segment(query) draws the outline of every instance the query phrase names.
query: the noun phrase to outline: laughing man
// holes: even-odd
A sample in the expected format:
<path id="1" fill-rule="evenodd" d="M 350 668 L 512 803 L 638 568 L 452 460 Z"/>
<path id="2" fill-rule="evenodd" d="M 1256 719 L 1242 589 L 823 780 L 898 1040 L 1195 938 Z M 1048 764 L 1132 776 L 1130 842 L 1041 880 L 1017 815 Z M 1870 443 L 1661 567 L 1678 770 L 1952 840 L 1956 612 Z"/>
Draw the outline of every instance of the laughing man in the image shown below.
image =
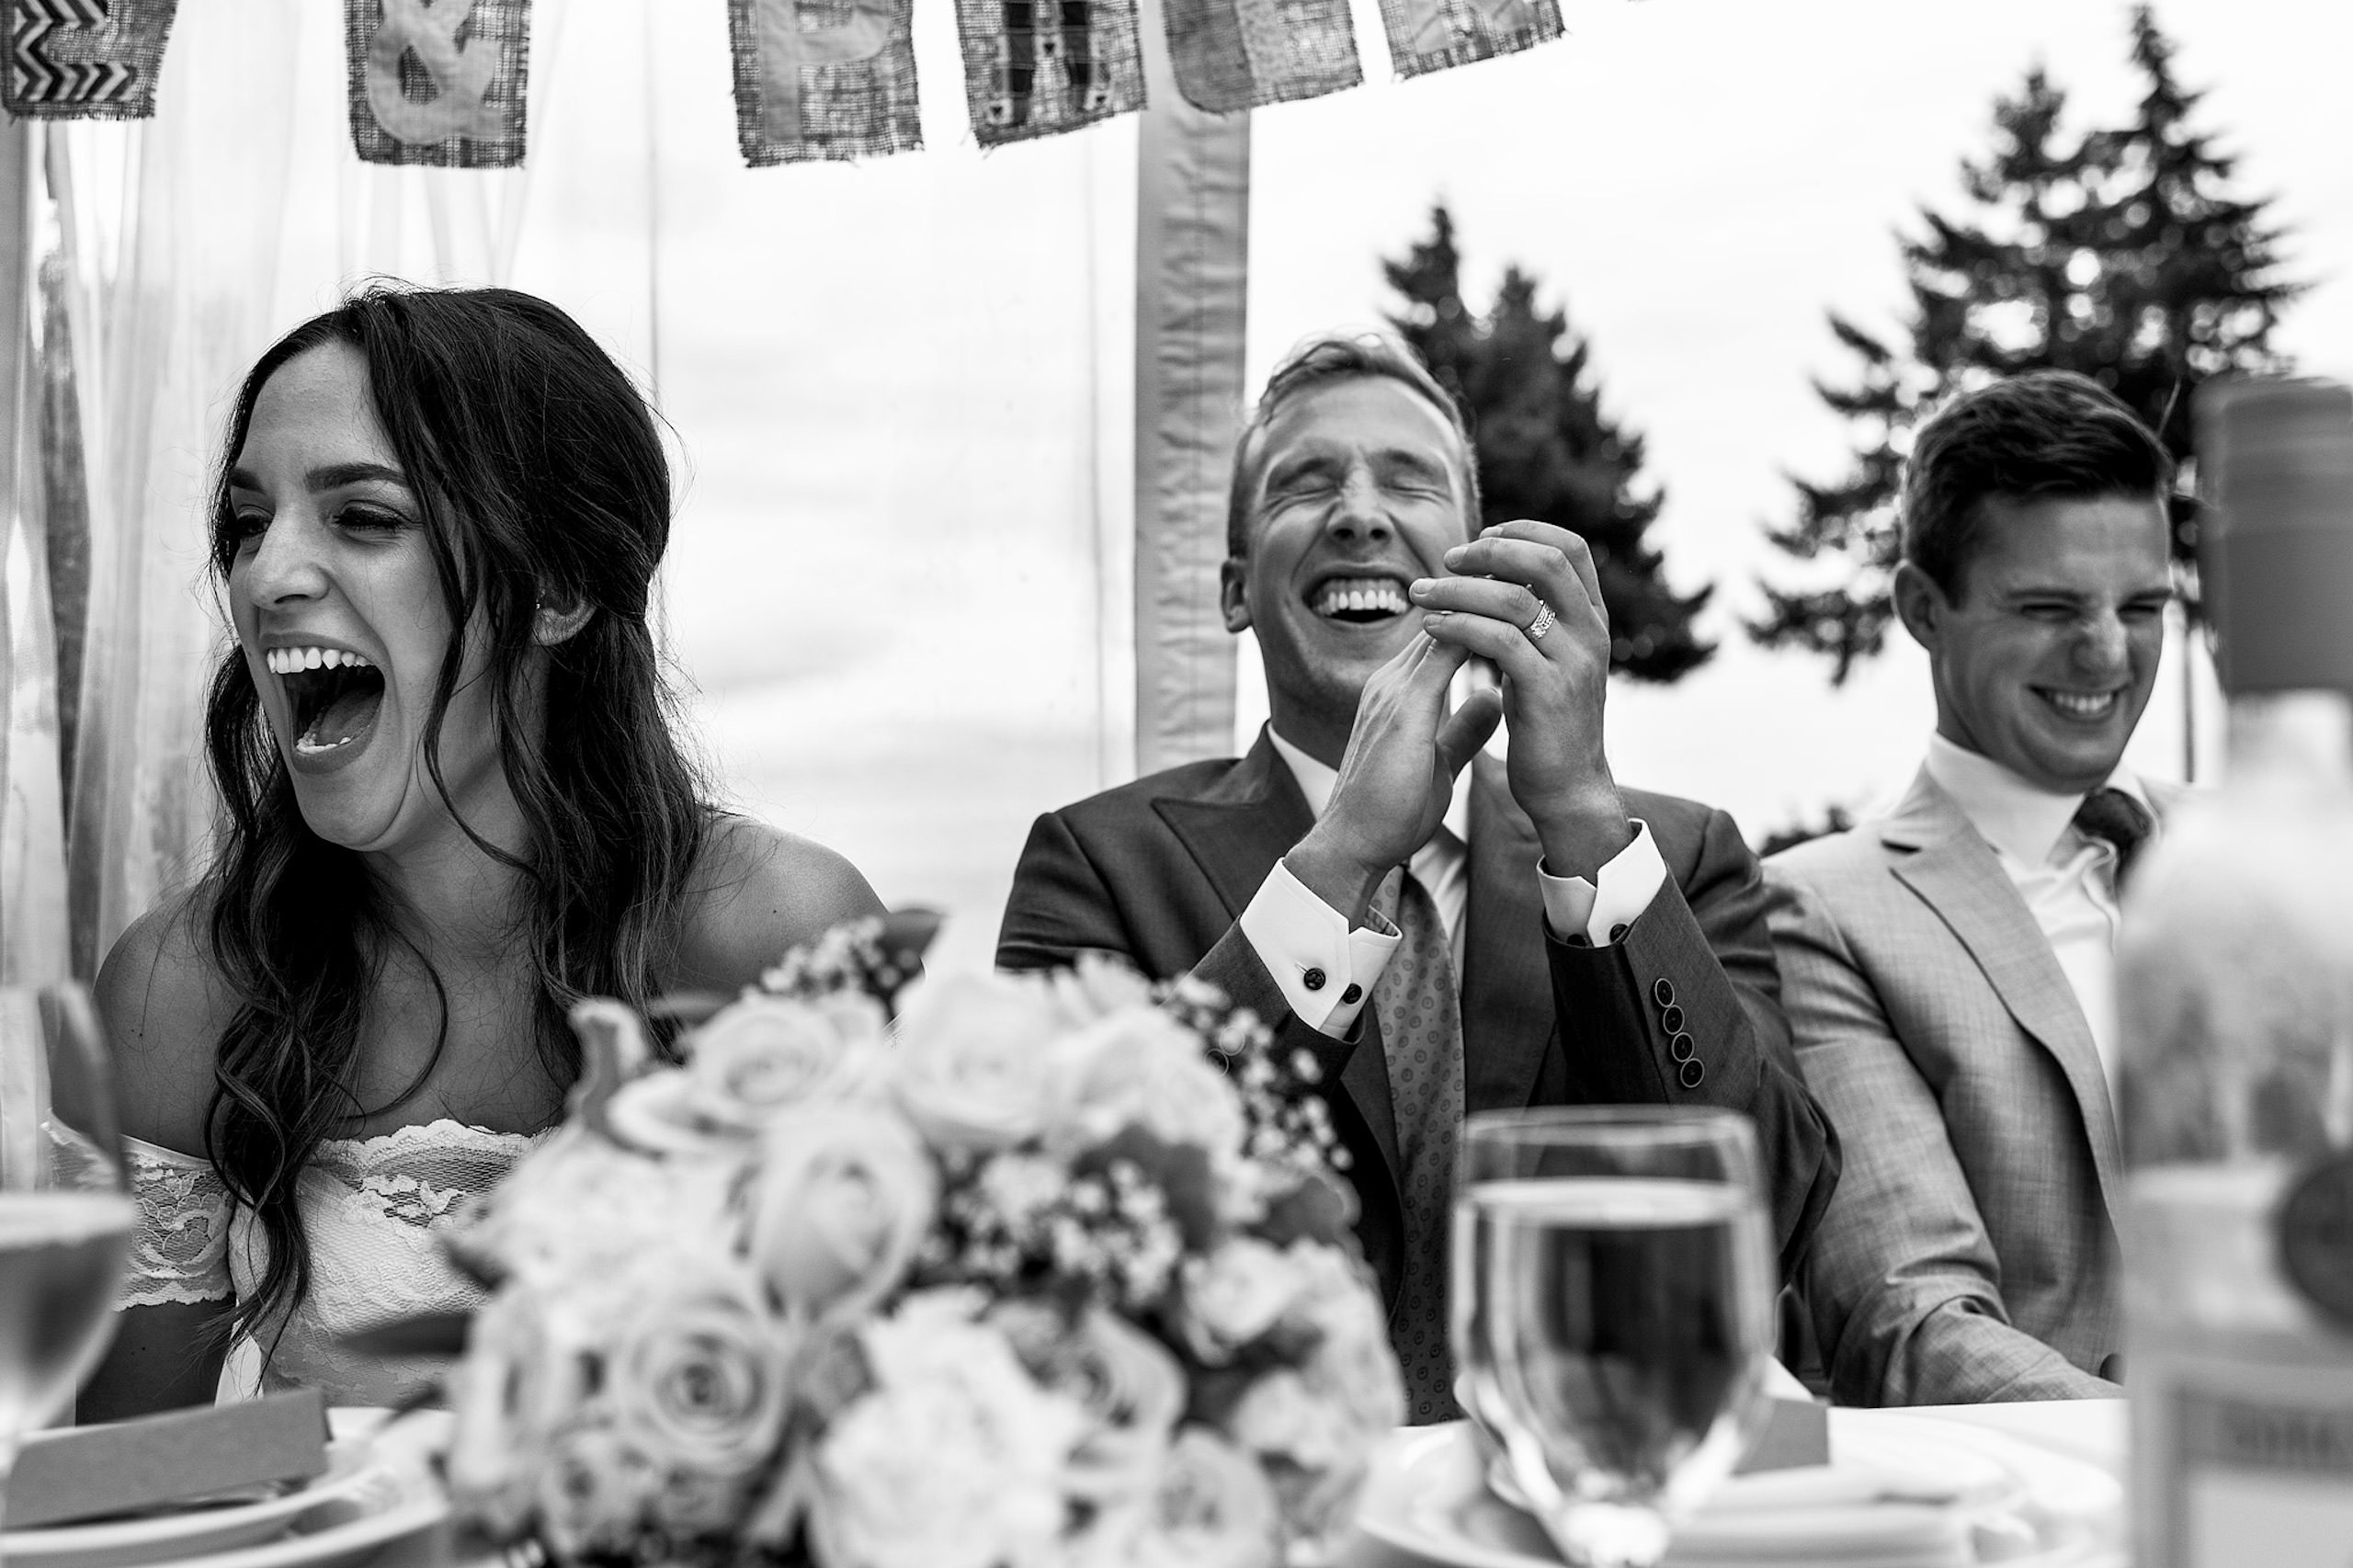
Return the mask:
<path id="1" fill-rule="evenodd" d="M 1836 1141 L 1794 1073 L 1756 865 L 1729 817 L 1702 804 L 1618 787 L 1604 752 L 1602 717 L 1611 644 L 1592 561 L 1575 534 L 1526 520 L 1480 530 L 1476 472 L 1460 412 L 1422 365 L 1392 339 L 1334 335 L 1303 344 L 1276 370 L 1237 448 L 1222 595 L 1227 629 L 1256 633 L 1272 720 L 1246 756 L 1175 767 L 1040 817 L 1024 850 L 997 953 L 1009 970 L 1065 963 L 1085 949 L 1120 954 L 1157 977 L 1191 971 L 1278 1025 L 1282 1042 L 1317 1056 L 1358 1199 L 1358 1232 L 1385 1291 L 1415 1421 L 1453 1415 L 1446 1315 L 1449 1192 L 1456 1132 L 1465 1111 L 1558 1104 L 1634 1103 L 1728 1107 L 1753 1116 L 1783 1267 L 1794 1266 L 1837 1177 Z M 1451 678 L 1473 655 L 1493 663 L 1502 684 L 1449 704 Z M 1482 750 L 1501 715 L 1508 727 L 1506 756 Z"/>
<path id="2" fill-rule="evenodd" d="M 2111 970 L 2118 880 L 2179 790 L 2140 781 L 2119 764 L 2155 678 L 2172 581 L 2165 495 L 2172 477 L 2167 453 L 2120 402 L 2085 377 L 2043 371 L 2000 381 L 1952 403 L 1922 427 L 1907 463 L 1894 609 L 1928 656 L 1938 719 L 1922 769 L 1893 813 L 1778 856 L 1766 869 L 1780 893 L 1772 919 L 1799 1062 L 1842 1136 L 1844 1175 L 1804 1269 L 1803 1286 L 1836 1397 L 1860 1405 L 2118 1395 L 2120 1312 L 2115 1210 L 2120 1160 L 2109 1090 L 2116 1058 Z"/>

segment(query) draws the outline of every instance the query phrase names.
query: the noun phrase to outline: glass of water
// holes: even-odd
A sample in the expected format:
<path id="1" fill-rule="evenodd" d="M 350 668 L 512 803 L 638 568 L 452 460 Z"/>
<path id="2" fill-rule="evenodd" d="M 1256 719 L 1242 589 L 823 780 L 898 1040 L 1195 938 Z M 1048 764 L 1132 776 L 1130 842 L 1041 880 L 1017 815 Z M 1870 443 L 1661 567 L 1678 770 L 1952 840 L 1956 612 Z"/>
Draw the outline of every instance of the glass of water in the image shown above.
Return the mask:
<path id="1" fill-rule="evenodd" d="M 102 1034 L 87 994 L 75 984 L 0 988 L 0 1512 L 4 1512 L 7 1475 L 23 1436 L 63 1412 L 108 1343 L 114 1296 L 139 1212 L 126 1189 L 111 1073 Z"/>
<path id="2" fill-rule="evenodd" d="M 1772 1346 L 1775 1266 L 1751 1123 L 1734 1112 L 1663 1108 L 1584 1107 L 1475 1115 L 1465 1123 L 1459 1144 L 1453 1239 L 1451 1327 L 1459 1400 L 1489 1453 L 1492 1483 L 1533 1514 L 1574 1568 L 1645 1568 L 1664 1556 L 1670 1529 L 1731 1473 L 1767 1414 L 1764 1381 Z"/>

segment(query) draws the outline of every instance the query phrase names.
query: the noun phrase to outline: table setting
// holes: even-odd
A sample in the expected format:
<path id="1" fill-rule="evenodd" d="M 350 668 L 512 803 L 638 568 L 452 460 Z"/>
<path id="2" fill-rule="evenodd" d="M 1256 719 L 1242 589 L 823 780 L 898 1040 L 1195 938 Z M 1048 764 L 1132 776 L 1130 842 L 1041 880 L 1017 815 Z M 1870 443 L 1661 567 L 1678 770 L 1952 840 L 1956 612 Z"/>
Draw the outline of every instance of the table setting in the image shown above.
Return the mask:
<path id="1" fill-rule="evenodd" d="M 1107 964 L 1056 975 L 915 977 L 921 949 L 872 924 L 791 955 L 740 999 L 682 1011 L 677 1051 L 665 1057 L 646 1019 L 608 1002 L 574 1013 L 585 1064 L 563 1123 L 446 1236 L 452 1256 L 492 1293 L 470 1322 L 387 1324 L 381 1345 L 448 1358 L 438 1397 L 409 1410 L 330 1408 L 316 1389 L 97 1426 L 39 1431 L 105 1346 L 108 1294 L 130 1232 L 103 1051 L 81 994 L 52 987 L 14 1015 L 38 1039 L 51 1108 L 33 1155 L 14 1139 L 0 1193 L 0 1245 L 29 1303 L 6 1345 L 0 1453 L 16 1452 L 0 1558 L 10 1568 L 540 1568 L 550 1562 L 926 1568 L 1108 1564 L 1363 1568 L 1745 1568 L 1804 1562 L 1858 1568 L 2100 1568 L 2123 1562 L 2120 1405 L 1825 1411 L 1772 1358 L 1774 1270 L 1751 1129 L 1733 1114 L 1594 1107 L 1472 1117 L 1458 1145 L 1451 1327 L 1462 1420 L 1409 1427 L 1377 1286 L 1357 1252 L 1310 1059 L 1279 1060 L 1257 1020 L 1187 983 L 1154 987 Z"/>

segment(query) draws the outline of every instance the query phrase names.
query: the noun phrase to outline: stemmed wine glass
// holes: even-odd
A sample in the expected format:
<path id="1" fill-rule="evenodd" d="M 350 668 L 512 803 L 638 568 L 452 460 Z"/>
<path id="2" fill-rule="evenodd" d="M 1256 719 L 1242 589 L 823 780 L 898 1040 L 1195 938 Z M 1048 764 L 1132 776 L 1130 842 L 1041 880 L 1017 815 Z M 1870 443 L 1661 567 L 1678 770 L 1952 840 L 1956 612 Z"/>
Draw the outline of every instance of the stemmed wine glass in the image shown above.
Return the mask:
<path id="1" fill-rule="evenodd" d="M 89 996 L 76 984 L 0 988 L 0 1521 L 4 1521 L 6 1479 L 24 1436 L 61 1413 L 110 1336 L 113 1301 L 138 1213 L 127 1192 L 109 1062 Z"/>
<path id="2" fill-rule="evenodd" d="M 1663 1108 L 1587 1107 L 1483 1114 L 1466 1121 L 1459 1142 L 1451 1300 L 1458 1398 L 1488 1451 L 1493 1484 L 1533 1513 L 1574 1568 L 1647 1568 L 1665 1553 L 1669 1530 L 1730 1474 L 1768 1411 L 1763 1383 L 1771 1353 L 1774 1264 L 1751 1124 L 1734 1112 Z"/>

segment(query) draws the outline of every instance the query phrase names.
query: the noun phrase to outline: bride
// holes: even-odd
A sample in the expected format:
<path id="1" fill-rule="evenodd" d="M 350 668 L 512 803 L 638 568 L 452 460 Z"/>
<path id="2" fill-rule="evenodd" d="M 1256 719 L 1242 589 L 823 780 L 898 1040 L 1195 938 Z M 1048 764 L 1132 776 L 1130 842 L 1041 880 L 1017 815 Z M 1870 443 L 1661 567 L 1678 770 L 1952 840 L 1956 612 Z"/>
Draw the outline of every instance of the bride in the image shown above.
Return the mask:
<path id="1" fill-rule="evenodd" d="M 669 533 L 670 476 L 653 417 L 623 373 L 562 310 L 516 291 L 374 289 L 299 327 L 261 357 L 236 399 L 212 506 L 211 554 L 239 642 L 212 679 L 206 733 L 226 830 L 206 878 L 127 930 L 104 964 L 97 998 L 114 1044 L 142 1219 L 113 1350 L 80 1400 L 87 1421 L 262 1388 L 322 1385 L 331 1404 L 389 1404 L 408 1392 L 419 1370 L 350 1355 L 342 1335 L 417 1310 L 472 1304 L 434 1234 L 556 1120 L 579 1062 L 564 1013 L 578 997 L 739 988 L 792 944 L 881 906 L 858 871 L 832 851 L 713 809 L 673 735 L 649 616 L 650 585 Z"/>

